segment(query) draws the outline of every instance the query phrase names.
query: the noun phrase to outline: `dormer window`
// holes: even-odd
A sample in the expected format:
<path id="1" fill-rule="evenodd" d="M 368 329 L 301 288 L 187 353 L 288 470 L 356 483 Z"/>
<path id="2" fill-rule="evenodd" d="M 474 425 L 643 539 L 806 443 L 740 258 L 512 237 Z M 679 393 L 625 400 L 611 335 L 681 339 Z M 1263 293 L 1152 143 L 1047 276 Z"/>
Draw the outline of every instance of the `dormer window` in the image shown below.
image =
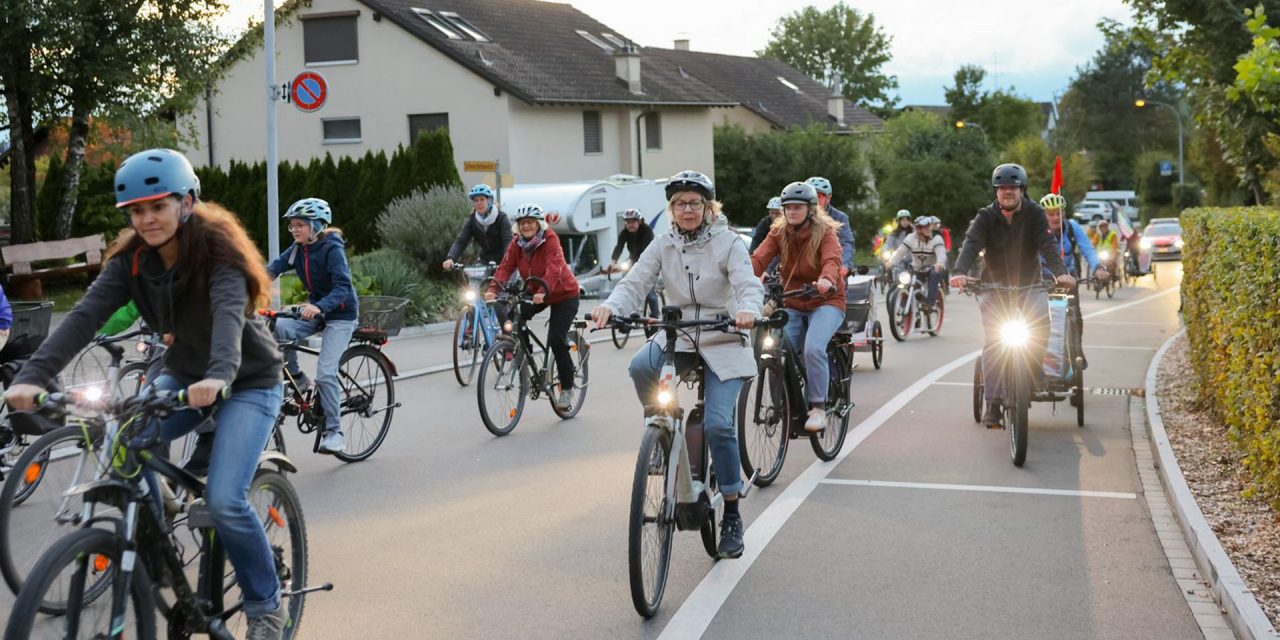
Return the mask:
<path id="1" fill-rule="evenodd" d="M 441 17 L 428 10 L 414 7 L 410 9 L 423 20 L 449 39 L 456 40 L 460 40 L 464 38 L 461 33 L 451 26 Z"/>
<path id="2" fill-rule="evenodd" d="M 783 85 L 795 92 L 799 93 L 800 91 L 799 87 L 781 76 L 777 76 L 777 80 Z"/>
<path id="3" fill-rule="evenodd" d="M 624 49 L 628 44 L 615 34 L 605 32 L 600 35 L 610 43 L 620 49 Z"/>
<path id="4" fill-rule="evenodd" d="M 444 20 L 448 21 L 451 26 L 470 37 L 477 42 L 491 42 L 490 38 L 465 19 L 455 12 L 442 11 L 438 13 Z"/>
<path id="5" fill-rule="evenodd" d="M 615 50 L 611 45 L 592 34 L 584 30 L 576 30 L 576 33 L 588 41 L 605 51 L 611 53 Z"/>

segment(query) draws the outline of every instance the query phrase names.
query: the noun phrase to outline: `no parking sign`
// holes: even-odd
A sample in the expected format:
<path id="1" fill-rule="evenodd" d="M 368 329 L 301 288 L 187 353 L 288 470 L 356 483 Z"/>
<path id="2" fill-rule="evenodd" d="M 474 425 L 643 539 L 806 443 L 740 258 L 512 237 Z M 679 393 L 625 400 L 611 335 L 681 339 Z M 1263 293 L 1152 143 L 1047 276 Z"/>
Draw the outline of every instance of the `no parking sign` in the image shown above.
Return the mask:
<path id="1" fill-rule="evenodd" d="M 290 92 L 291 102 L 301 111 L 309 113 L 319 110 L 327 100 L 327 82 L 319 73 L 312 71 L 304 71 L 296 76 L 290 85 Z"/>

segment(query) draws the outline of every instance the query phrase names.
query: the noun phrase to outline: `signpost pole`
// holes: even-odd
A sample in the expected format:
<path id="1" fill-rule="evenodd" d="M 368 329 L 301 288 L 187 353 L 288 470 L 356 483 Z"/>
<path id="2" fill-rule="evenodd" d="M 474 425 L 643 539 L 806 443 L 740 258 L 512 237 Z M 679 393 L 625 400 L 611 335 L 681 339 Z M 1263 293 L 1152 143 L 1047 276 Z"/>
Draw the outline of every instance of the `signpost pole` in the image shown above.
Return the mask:
<path id="1" fill-rule="evenodd" d="M 496 183 L 495 187 L 496 193 L 496 198 L 499 204 L 501 201 L 502 177 L 500 164 L 500 160 L 495 160 L 495 179 Z"/>
<path id="2" fill-rule="evenodd" d="M 276 102 L 279 98 L 277 92 L 275 62 L 275 31 L 274 8 L 272 0 L 264 0 L 264 51 L 266 83 L 268 91 L 266 107 L 267 160 L 266 158 L 267 184 L 268 253 L 269 260 L 275 260 L 279 255 L 279 215 L 278 171 L 277 122 Z M 272 285 L 272 306 L 279 306 L 279 285 Z"/>

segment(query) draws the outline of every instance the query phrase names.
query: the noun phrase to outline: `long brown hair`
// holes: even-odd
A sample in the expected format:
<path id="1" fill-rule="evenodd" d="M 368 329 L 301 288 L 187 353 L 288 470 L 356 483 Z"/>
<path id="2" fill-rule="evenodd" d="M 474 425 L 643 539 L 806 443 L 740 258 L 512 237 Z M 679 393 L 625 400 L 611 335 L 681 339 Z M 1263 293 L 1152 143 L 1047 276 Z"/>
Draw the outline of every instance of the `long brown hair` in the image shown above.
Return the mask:
<path id="1" fill-rule="evenodd" d="M 841 224 L 832 219 L 823 208 L 817 205 L 810 205 L 810 216 L 808 220 L 812 229 L 804 255 L 815 266 L 820 264 L 820 257 L 821 247 L 825 234 L 829 232 L 837 232 Z M 793 237 L 798 231 L 788 223 L 785 212 L 773 221 L 770 232 L 777 231 L 782 263 L 790 264 L 790 253 L 793 242 Z"/>
<path id="2" fill-rule="evenodd" d="M 178 227 L 176 240 L 179 244 L 178 260 L 174 267 L 177 273 L 191 275 L 189 290 L 199 299 L 208 297 L 209 277 L 217 264 L 226 264 L 244 273 L 249 299 L 246 308 L 246 314 L 267 303 L 271 281 L 266 271 L 264 258 L 236 216 L 216 203 L 200 201 L 195 204 L 193 215 Z M 118 254 L 130 254 L 149 248 L 133 228 L 129 227 L 122 231 L 107 251 L 106 260 Z"/>

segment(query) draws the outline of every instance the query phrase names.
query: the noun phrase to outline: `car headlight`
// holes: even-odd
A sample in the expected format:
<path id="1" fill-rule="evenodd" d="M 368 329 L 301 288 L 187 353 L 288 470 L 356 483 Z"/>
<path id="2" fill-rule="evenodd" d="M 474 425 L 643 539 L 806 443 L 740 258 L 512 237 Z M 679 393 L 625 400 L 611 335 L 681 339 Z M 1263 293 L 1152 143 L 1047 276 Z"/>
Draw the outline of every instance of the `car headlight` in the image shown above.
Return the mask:
<path id="1" fill-rule="evenodd" d="M 775 345 L 776 341 L 772 335 L 766 335 L 763 340 L 762 344 L 764 349 L 772 349 Z"/>
<path id="2" fill-rule="evenodd" d="M 1100 260 L 1105 261 L 1110 260 L 1112 256 L 1110 251 L 1104 251 L 1099 252 L 1098 256 Z"/>
<path id="3" fill-rule="evenodd" d="M 1145 250 L 1150 250 L 1153 246 L 1151 241 L 1146 238 L 1140 239 L 1139 245 L 1140 249 Z"/>
<path id="4" fill-rule="evenodd" d="M 1174 242 L 1174 246 L 1180 250 L 1183 246 L 1183 241 L 1181 237 L 1177 238 L 1176 238 Z"/>
<path id="5" fill-rule="evenodd" d="M 466 289 L 463 294 L 464 299 L 468 302 L 474 302 L 476 298 L 476 292 L 472 290 Z"/>
<path id="6" fill-rule="evenodd" d="M 1030 335 L 1030 328 L 1024 320 L 1018 319 L 1005 322 L 1002 326 L 1000 334 L 1002 343 L 1007 347 L 1022 348 L 1026 346 L 1029 341 Z"/>
<path id="7" fill-rule="evenodd" d="M 903 285 L 908 285 L 911 283 L 912 277 L 911 273 L 904 271 L 899 274 L 898 279 L 899 283 Z"/>

